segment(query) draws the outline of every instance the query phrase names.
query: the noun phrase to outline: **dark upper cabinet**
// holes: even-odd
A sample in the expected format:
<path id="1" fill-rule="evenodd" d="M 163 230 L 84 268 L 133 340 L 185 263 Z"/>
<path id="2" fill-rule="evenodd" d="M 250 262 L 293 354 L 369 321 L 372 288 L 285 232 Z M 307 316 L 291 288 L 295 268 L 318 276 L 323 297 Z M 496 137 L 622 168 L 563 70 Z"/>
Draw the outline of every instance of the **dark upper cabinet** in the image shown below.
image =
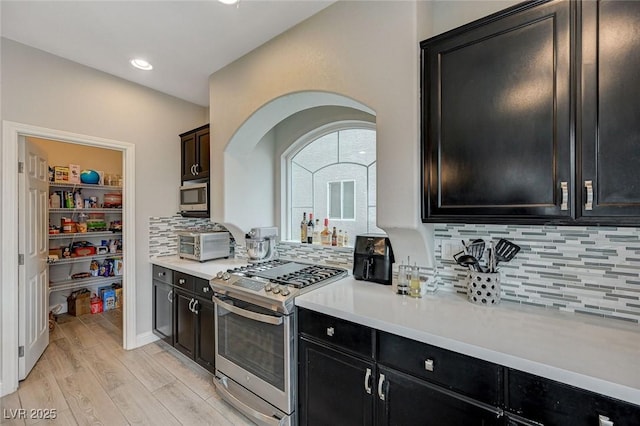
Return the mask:
<path id="1" fill-rule="evenodd" d="M 203 126 L 180 135 L 181 141 L 181 171 L 182 181 L 201 179 L 209 178 L 210 172 L 210 145 L 209 124 Z"/>
<path id="2" fill-rule="evenodd" d="M 572 182 L 571 131 L 572 120 L 571 49 L 572 41 L 571 32 L 572 4 L 565 1 L 534 2 L 518 6 L 428 40 L 422 43 L 422 122 L 424 174 L 423 219 L 430 221 L 491 221 L 498 217 L 502 221 L 533 222 L 555 218 L 571 218 L 573 207 L 569 200 Z"/>
<path id="3" fill-rule="evenodd" d="M 580 199 L 579 209 L 584 221 L 606 222 L 613 218 L 619 223 L 632 222 L 638 225 L 640 213 L 640 86 L 637 81 L 640 74 L 640 31 L 640 1 L 588 1 L 581 4 L 581 90 L 578 133 L 578 138 L 581 142 L 581 174 L 578 178 Z"/>

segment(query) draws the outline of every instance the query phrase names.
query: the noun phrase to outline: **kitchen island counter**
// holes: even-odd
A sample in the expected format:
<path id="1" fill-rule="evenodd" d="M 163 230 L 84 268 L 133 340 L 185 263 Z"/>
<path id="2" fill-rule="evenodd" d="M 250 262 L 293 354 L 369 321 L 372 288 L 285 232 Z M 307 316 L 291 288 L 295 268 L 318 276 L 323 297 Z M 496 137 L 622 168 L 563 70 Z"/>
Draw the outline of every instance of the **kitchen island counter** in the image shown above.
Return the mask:
<path id="1" fill-rule="evenodd" d="M 613 320 L 586 316 L 505 302 L 490 307 L 472 304 L 462 295 L 442 291 L 417 299 L 396 295 L 391 287 L 357 280 L 349 277 L 295 298 L 296 305 L 301 307 L 464 354 L 592 391 L 625 401 L 640 405 L 640 326 Z"/>

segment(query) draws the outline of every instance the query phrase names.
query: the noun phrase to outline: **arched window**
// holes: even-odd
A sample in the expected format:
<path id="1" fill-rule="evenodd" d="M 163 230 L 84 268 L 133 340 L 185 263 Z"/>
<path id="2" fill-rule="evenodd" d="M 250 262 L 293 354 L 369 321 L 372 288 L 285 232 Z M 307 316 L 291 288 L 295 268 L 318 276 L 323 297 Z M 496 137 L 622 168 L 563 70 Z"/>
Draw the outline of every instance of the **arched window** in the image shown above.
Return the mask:
<path id="1" fill-rule="evenodd" d="M 300 242 L 300 225 L 304 214 L 313 213 L 314 220 L 318 219 L 322 229 L 325 217 L 329 220 L 329 229 L 334 228 L 348 232 L 350 245 L 352 245 L 355 235 L 372 232 L 384 232 L 376 226 L 376 136 L 375 125 L 369 122 L 349 121 L 332 123 L 308 133 L 293 144 L 283 157 L 286 162 L 287 209 L 288 239 Z"/>

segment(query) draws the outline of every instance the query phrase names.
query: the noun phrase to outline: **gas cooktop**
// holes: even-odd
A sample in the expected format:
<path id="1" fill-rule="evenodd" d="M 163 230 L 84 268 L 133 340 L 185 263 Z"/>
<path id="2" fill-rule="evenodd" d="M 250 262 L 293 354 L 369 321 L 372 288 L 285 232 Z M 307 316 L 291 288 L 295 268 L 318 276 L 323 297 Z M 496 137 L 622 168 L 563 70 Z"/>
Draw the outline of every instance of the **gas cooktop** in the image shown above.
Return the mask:
<path id="1" fill-rule="evenodd" d="M 293 308 L 293 301 L 294 297 L 315 288 L 335 281 L 347 275 L 347 270 L 323 265 L 308 264 L 284 260 L 272 260 L 247 265 L 218 272 L 216 278 L 211 281 L 211 287 L 215 292 L 255 303 L 264 306 L 274 307 L 282 313 L 290 313 Z"/>

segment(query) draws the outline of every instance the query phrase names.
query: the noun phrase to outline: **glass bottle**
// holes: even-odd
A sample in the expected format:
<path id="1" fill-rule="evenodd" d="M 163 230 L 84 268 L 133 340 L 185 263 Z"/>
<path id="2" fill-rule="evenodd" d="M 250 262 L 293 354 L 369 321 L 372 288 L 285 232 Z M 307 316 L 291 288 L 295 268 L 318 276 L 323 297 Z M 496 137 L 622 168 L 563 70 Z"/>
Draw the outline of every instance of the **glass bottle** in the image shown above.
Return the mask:
<path id="1" fill-rule="evenodd" d="M 340 229 L 338 232 L 337 242 L 337 246 L 339 247 L 343 247 L 344 245 L 344 240 L 343 231 Z"/>
<path id="2" fill-rule="evenodd" d="M 331 234 L 328 227 L 328 218 L 324 218 L 324 227 L 321 233 L 321 244 L 324 245 L 330 245 L 331 243 Z"/>
<path id="3" fill-rule="evenodd" d="M 313 218 L 313 214 L 309 212 L 309 220 L 307 224 L 307 241 L 308 245 L 313 243 L 314 223 Z"/>
<path id="4" fill-rule="evenodd" d="M 317 245 L 321 243 L 321 239 L 320 234 L 321 232 L 319 219 L 317 217 L 315 220 L 313 235 L 312 239 L 312 243 Z"/>
<path id="5" fill-rule="evenodd" d="M 300 239 L 301 243 L 306 243 L 307 241 L 307 229 L 306 212 L 303 212 L 303 218 L 300 227 Z"/>
<path id="6" fill-rule="evenodd" d="M 422 296 L 420 278 L 419 273 L 419 269 L 415 264 L 411 271 L 411 277 L 409 287 L 409 295 L 415 298 L 419 298 Z"/>
<path id="7" fill-rule="evenodd" d="M 343 246 L 345 247 L 349 247 L 349 241 L 348 237 L 347 230 L 345 230 L 343 236 Z"/>
<path id="8" fill-rule="evenodd" d="M 331 237 L 331 245 L 333 246 L 337 246 L 337 231 L 335 226 L 334 225 L 333 230 Z"/>

